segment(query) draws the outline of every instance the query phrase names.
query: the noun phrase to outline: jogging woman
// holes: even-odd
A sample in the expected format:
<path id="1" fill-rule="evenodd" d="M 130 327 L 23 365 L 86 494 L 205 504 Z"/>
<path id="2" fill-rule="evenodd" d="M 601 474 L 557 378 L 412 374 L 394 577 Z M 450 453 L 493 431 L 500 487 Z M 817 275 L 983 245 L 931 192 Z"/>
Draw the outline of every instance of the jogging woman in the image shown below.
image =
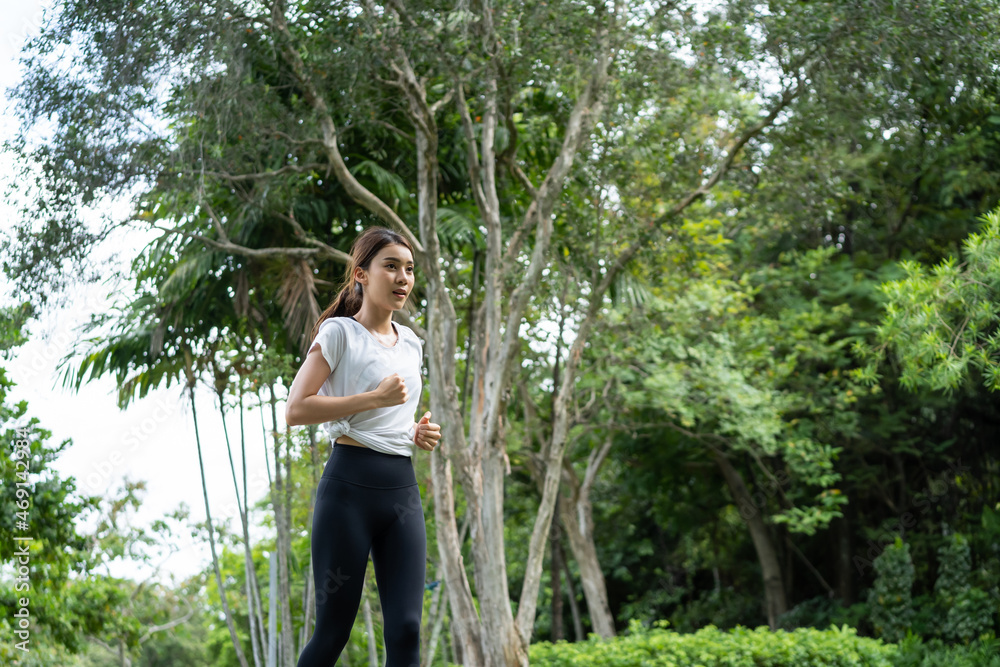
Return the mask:
<path id="1" fill-rule="evenodd" d="M 412 460 L 415 446 L 432 452 L 440 438 L 440 426 L 430 422 L 430 411 L 413 423 L 421 392 L 422 342 L 410 328 L 392 321 L 392 313 L 402 308 L 414 285 L 413 249 L 402 235 L 383 227 L 370 227 L 354 241 L 345 284 L 313 328 L 310 349 L 291 386 L 286 407 L 286 422 L 290 425 L 323 424 L 334 444 L 316 491 L 311 544 L 316 596 L 316 621 L 314 633 L 298 658 L 297 667 L 328 667 L 334 665 L 348 641 L 359 606 L 370 552 L 383 614 L 386 667 L 418 667 L 426 553 L 426 537 L 421 498 Z"/>

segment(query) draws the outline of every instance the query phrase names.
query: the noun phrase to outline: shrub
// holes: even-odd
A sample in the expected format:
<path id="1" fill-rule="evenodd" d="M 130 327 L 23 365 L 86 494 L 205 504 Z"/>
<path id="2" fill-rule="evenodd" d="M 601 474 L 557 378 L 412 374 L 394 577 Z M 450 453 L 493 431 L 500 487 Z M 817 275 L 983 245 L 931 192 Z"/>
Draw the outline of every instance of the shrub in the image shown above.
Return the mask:
<path id="1" fill-rule="evenodd" d="M 926 641 L 915 635 L 910 635 L 898 645 L 898 651 L 892 662 L 893 667 L 1000 667 L 1000 640 L 993 638 L 973 642 L 966 646 L 946 646 L 942 640 L 936 638 Z"/>
<path id="2" fill-rule="evenodd" d="M 845 626 L 821 630 L 802 628 L 789 632 L 782 630 L 772 632 L 765 625 L 752 630 L 741 626 L 727 632 L 710 625 L 691 634 L 681 634 L 665 629 L 666 621 L 657 622 L 655 628 L 647 630 L 637 621 L 632 621 L 626 635 L 604 642 L 594 633 L 590 633 L 586 642 L 538 642 L 529 648 L 530 665 L 545 667 L 593 666 L 600 667 L 787 667 L 892 667 L 891 659 L 897 650 L 895 646 L 883 644 L 882 640 L 858 637 L 855 629 Z"/>
<path id="3" fill-rule="evenodd" d="M 766 624 L 766 618 L 762 612 L 760 597 L 755 595 L 738 593 L 731 587 L 724 587 L 717 590 L 704 591 L 695 599 L 677 608 L 669 617 L 670 623 L 675 630 L 682 633 L 693 632 L 702 627 L 710 625 L 725 629 L 732 628 L 742 624 L 752 624 L 756 621 Z"/>
<path id="4" fill-rule="evenodd" d="M 839 626 L 846 624 L 856 628 L 861 621 L 869 615 L 868 605 L 864 603 L 857 603 L 848 607 L 842 606 L 839 601 L 824 595 L 803 601 L 777 618 L 778 626 L 783 629 L 790 630 L 800 627 L 810 627 L 820 629 L 827 629 L 830 625 Z"/>
<path id="5" fill-rule="evenodd" d="M 888 546 L 873 562 L 876 578 L 868 599 L 871 612 L 870 619 L 877 635 L 890 642 L 898 641 L 904 638 L 914 619 L 914 612 L 911 594 L 914 577 L 914 568 L 910 554 L 909 546 L 897 537 L 894 544 Z"/>
<path id="6" fill-rule="evenodd" d="M 972 586 L 971 577 L 971 551 L 967 540 L 962 534 L 956 534 L 938 550 L 940 564 L 939 573 L 935 586 L 938 607 L 947 612 L 940 633 L 946 640 L 968 642 L 992 628 L 994 606 L 988 593 Z"/>

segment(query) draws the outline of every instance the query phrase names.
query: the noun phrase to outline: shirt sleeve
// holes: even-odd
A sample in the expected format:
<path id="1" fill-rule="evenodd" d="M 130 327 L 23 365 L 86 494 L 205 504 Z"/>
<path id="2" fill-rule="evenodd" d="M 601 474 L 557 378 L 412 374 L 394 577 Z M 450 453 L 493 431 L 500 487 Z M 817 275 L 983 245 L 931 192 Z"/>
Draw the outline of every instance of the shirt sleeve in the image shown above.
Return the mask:
<path id="1" fill-rule="evenodd" d="M 310 347 L 310 352 L 318 345 L 323 357 L 329 365 L 331 374 L 336 369 L 344 351 L 345 339 L 343 328 L 334 322 L 334 318 L 327 318 L 320 326 L 316 337 Z"/>

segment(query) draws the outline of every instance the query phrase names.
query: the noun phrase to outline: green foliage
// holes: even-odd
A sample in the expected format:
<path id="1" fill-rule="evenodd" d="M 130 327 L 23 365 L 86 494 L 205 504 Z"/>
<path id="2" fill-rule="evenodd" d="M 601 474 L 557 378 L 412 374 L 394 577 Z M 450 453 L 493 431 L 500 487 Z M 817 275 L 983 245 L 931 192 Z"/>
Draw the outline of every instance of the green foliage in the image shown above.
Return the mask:
<path id="1" fill-rule="evenodd" d="M 725 243 L 717 243 L 718 220 L 684 226 L 678 248 L 651 259 L 650 263 L 678 264 L 677 269 L 651 280 L 650 296 L 642 308 L 622 306 L 608 315 L 617 337 L 627 337 L 622 351 L 614 349 L 596 362 L 617 379 L 626 410 L 647 409 L 660 411 L 682 434 L 696 442 L 722 447 L 731 455 L 749 455 L 764 467 L 759 491 L 781 503 L 767 514 L 793 531 L 811 535 L 838 516 L 847 499 L 835 485 L 841 476 L 833 466 L 842 448 L 834 445 L 840 435 L 852 430 L 850 407 L 863 391 L 840 372 L 847 340 L 833 338 L 828 331 L 850 319 L 851 309 L 843 304 L 831 306 L 808 296 L 816 289 L 808 277 L 822 271 L 837 279 L 844 273 L 831 267 L 831 249 L 786 254 L 778 263 L 736 280 L 729 277 Z M 853 278 L 847 277 L 847 287 L 837 285 L 829 291 L 851 289 Z M 819 377 L 811 368 L 822 363 L 825 373 Z"/>
<path id="2" fill-rule="evenodd" d="M 833 625 L 838 627 L 845 624 L 851 627 L 859 627 L 861 623 L 869 614 L 869 606 L 865 603 L 857 603 L 847 607 L 842 606 L 838 600 L 826 595 L 815 597 L 800 603 L 778 618 L 778 624 L 784 629 L 793 629 L 799 627 L 810 627 L 818 629 L 823 629 Z"/>
<path id="3" fill-rule="evenodd" d="M 956 594 L 941 631 L 947 640 L 967 642 L 987 634 L 994 626 L 993 618 L 996 614 L 997 606 L 996 600 L 991 597 L 989 593 L 978 588 L 969 587 Z"/>
<path id="4" fill-rule="evenodd" d="M 869 593 L 868 601 L 871 611 L 870 618 L 877 635 L 889 641 L 897 641 L 903 638 L 913 622 L 914 612 L 912 597 L 912 590 L 914 579 L 914 568 L 910 553 L 910 546 L 897 537 L 895 543 L 887 546 L 881 554 L 874 560 L 873 565 L 877 574 L 873 588 Z"/>
<path id="5" fill-rule="evenodd" d="M 934 586 L 934 590 L 944 603 L 950 605 L 957 594 L 968 587 L 971 569 L 971 553 L 967 539 L 962 534 L 954 534 L 938 549 L 939 563 L 939 574 Z"/>
<path id="6" fill-rule="evenodd" d="M 934 587 L 939 608 L 947 613 L 944 622 L 940 628 L 940 633 L 946 640 L 966 642 L 978 637 L 993 627 L 993 616 L 996 610 L 996 605 L 987 592 L 973 586 L 971 580 L 971 552 L 968 540 L 962 534 L 955 534 L 938 550 L 940 565 L 939 574 Z"/>
<path id="7" fill-rule="evenodd" d="M 134 514 L 141 505 L 145 483 L 125 481 L 122 489 L 106 496 L 78 496 L 75 478 L 60 478 L 52 463 L 73 443 L 68 439 L 55 447 L 50 444 L 51 432 L 42 428 L 24 401 L 11 406 L 7 397 L 14 384 L 0 367 L 0 419 L 6 450 L 0 460 L 2 479 L 0 533 L 3 559 L 16 562 L 10 551 L 18 546 L 15 536 L 30 536 L 28 582 L 0 578 L 0 606 L 4 611 L 0 632 L 7 639 L 0 647 L 0 663 L 11 664 L 18 658 L 21 665 L 89 665 L 88 646 L 95 655 L 95 664 L 104 665 L 111 655 L 120 665 L 119 644 L 125 657 L 158 654 L 193 657 L 190 664 L 198 664 L 199 642 L 190 637 L 198 632 L 185 625 L 146 635 L 150 629 L 167 624 L 192 609 L 190 591 L 180 596 L 152 581 L 139 583 L 105 574 L 124 561 L 151 566 L 166 552 L 175 552 L 178 535 L 168 519 L 182 520 L 187 517 L 183 509 L 155 522 L 149 528 L 135 525 Z M 29 601 L 30 651 L 26 654 L 14 648 L 15 613 L 24 597 Z M 22 308 L 0 316 L 0 338 L 16 347 L 25 340 L 20 330 L 24 323 Z M 27 529 L 16 523 L 19 511 L 25 511 Z M 93 640 L 113 647 L 113 654 L 98 646 Z M 21 510 L 16 502 L 28 499 L 28 510 Z M 17 453 L 17 443 L 26 444 L 26 454 Z M 169 664 L 150 658 L 143 665 Z"/>
<path id="8" fill-rule="evenodd" d="M 307 2 L 289 4 L 290 42 L 262 16 L 225 4 L 107 2 L 67 4 L 28 49 L 25 80 L 15 90 L 25 135 L 39 119 L 57 118 L 51 140 L 39 145 L 21 137 L 9 146 L 22 158 L 28 199 L 3 264 L 32 295 L 81 273 L 71 270 L 101 236 L 82 224 L 79 203 L 152 185 L 135 203 L 133 220 L 175 227 L 135 261 L 136 299 L 118 314 L 119 329 L 80 364 L 78 375 L 118 374 L 121 402 L 182 377 L 184 351 L 192 350 L 196 373 L 234 351 L 252 386 L 290 377 L 317 299 L 313 284 L 332 285 L 343 267 L 326 253 L 290 259 L 207 249 L 223 239 L 255 249 L 348 249 L 354 228 L 372 220 L 330 172 L 329 152 L 338 147 L 351 173 L 416 229 L 418 209 L 437 204 L 438 235 L 460 319 L 453 330 L 463 338 L 483 289 L 470 256 L 487 246 L 468 185 L 464 140 L 451 102 L 438 110 L 438 201 L 420 199 L 412 127 L 389 60 L 404 52 L 434 104 L 463 79 L 477 136 L 485 130 L 476 114 L 495 102 L 502 112 L 496 132 L 497 161 L 504 240 L 521 219 L 529 200 L 512 167 L 559 199 L 554 222 L 559 275 L 570 287 L 553 308 L 562 285 L 546 281 L 533 295 L 530 338 L 552 343 L 538 322 L 578 318 L 572 307 L 594 289 L 615 253 L 653 223 L 662 223 L 653 260 L 619 275 L 607 293 L 616 309 L 633 311 L 591 342 L 596 371 L 579 381 L 580 393 L 610 398 L 606 413 L 622 431 L 608 462 L 611 474 L 594 487 L 597 548 L 619 620 L 674 610 L 675 627 L 733 623 L 754 614 L 753 560 L 743 521 L 705 460 L 705 443 L 724 447 L 757 493 L 778 537 L 789 533 L 826 578 L 834 568 L 823 531 L 850 498 L 855 536 L 906 504 L 916 478 L 952 447 L 977 454 L 977 474 L 961 476 L 969 497 L 947 494 L 914 533 L 926 545 L 937 513 L 959 522 L 982 514 L 984 543 L 998 477 L 984 445 L 995 435 L 995 407 L 859 387 L 850 344 L 866 337 L 889 260 L 909 256 L 912 277 L 889 297 L 915 300 L 913 317 L 897 321 L 905 384 L 947 387 L 979 372 L 986 387 L 996 388 L 996 287 L 976 276 L 994 271 L 996 245 L 967 248 L 968 263 L 917 276 L 915 261 L 939 262 L 968 231 L 971 218 L 998 196 L 997 21 L 996 0 L 855 3 L 733 0 L 706 7 L 683 3 L 624 3 L 608 103 L 570 180 L 589 186 L 566 194 L 544 179 L 598 44 L 600 14 L 583 2 L 518 2 L 495 7 L 496 40 L 479 39 L 483 21 L 468 9 L 429 2 L 396 7 Z M 509 503 L 507 555 L 522 554 L 537 491 L 526 484 Z M 52 520 L 50 538 L 66 537 L 73 518 L 60 481 L 34 489 Z M 802 82 L 775 123 L 729 153 L 734 138 L 763 119 L 777 101 L 763 84 Z M 967 637 L 984 601 L 974 585 L 950 597 L 963 616 L 949 631 Z M 788 621 L 820 624 L 837 613 L 831 606 L 805 604 Z M 232 657 L 224 626 L 217 623 L 204 642 L 221 661 Z M 308 539 L 299 533 L 293 548 L 293 578 L 308 572 Z M 809 582 L 795 593 L 809 600 L 815 578 L 790 556 L 789 581 Z M 75 45 L 90 66 L 60 70 L 56 58 Z M 223 548 L 223 569 L 238 582 L 244 577 L 238 551 Z M 118 635 L 134 646 L 135 620 L 109 614 Z M 533 379 L 553 377 L 548 352 L 537 353 Z M 314 82 L 330 116 L 310 106 L 302 87 Z M 120 551 L 130 538 L 108 528 L 100 542 Z M 217 622 L 218 592 L 209 576 L 203 598 Z M 305 67 L 300 73 L 281 57 L 284 46 L 297 49 Z M 591 438 L 579 437 L 568 467 L 582 462 Z M 496 103 L 484 72 L 503 71 Z M 515 468 L 535 452 L 527 437 L 523 452 L 510 451 Z M 235 585 L 234 612 L 242 632 L 247 620 Z M 292 524 L 303 525 L 307 501 L 296 499 Z M 394 16 L 407 22 L 397 44 L 390 38 Z M 678 201 L 699 191 L 681 216 L 669 215 Z M 115 601 L 104 582 L 93 599 Z M 523 566 L 511 566 L 512 584 L 523 576 Z M 312 479 L 292 477 L 306 494 Z M 527 233 L 523 253 L 541 237 Z M 601 393 L 610 378 L 620 391 Z"/>
<path id="9" fill-rule="evenodd" d="M 858 345 L 858 352 L 868 359 L 868 365 L 857 372 L 859 378 L 871 383 L 879 381 L 877 366 L 889 348 L 894 350 L 903 369 L 898 381 L 911 391 L 921 387 L 950 392 L 955 390 L 977 375 L 989 391 L 1000 390 L 1000 312 L 996 305 L 1000 300 L 1000 206 L 981 217 L 982 225 L 980 231 L 969 236 L 963 243 L 964 263 L 951 256 L 929 269 L 914 261 L 901 262 L 905 278 L 884 283 L 881 287 L 886 299 L 884 316 L 876 331 L 878 346 Z"/>
<path id="10" fill-rule="evenodd" d="M 543 667 L 583 666 L 608 667 L 637 667 L 641 666 L 681 667 L 696 665 L 703 667 L 756 667 L 762 665 L 775 667 L 890 667 L 897 650 L 895 646 L 883 644 L 881 640 L 858 637 L 855 630 L 846 626 L 824 630 L 802 628 L 789 632 L 781 630 L 773 632 L 762 626 L 752 630 L 741 626 L 727 633 L 711 625 L 692 634 L 681 634 L 665 628 L 667 622 L 659 621 L 653 629 L 646 629 L 640 622 L 629 623 L 629 634 L 605 642 L 591 632 L 587 642 L 574 643 L 558 642 L 554 644 L 544 642 L 533 644 L 529 650 L 530 664 Z"/>
<path id="11" fill-rule="evenodd" d="M 918 636 L 909 636 L 898 644 L 899 650 L 892 662 L 893 667 L 1000 667 L 1000 639 L 990 638 L 973 642 L 968 645 L 950 646 L 938 638 L 924 640 Z"/>
<path id="12" fill-rule="evenodd" d="M 732 587 L 728 586 L 701 592 L 696 599 L 678 606 L 668 618 L 671 625 L 679 632 L 693 632 L 701 628 L 709 626 L 727 629 L 746 623 L 748 619 L 758 619 L 762 623 L 766 622 L 766 618 L 761 618 L 759 594 L 753 593 L 744 593 L 736 590 Z"/>

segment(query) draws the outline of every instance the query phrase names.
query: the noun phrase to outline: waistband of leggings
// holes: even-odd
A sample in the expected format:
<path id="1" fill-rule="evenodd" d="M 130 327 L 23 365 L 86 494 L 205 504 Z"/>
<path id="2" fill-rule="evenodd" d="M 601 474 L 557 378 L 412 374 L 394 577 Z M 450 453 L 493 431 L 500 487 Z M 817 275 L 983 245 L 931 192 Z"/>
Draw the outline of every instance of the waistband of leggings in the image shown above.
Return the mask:
<path id="1" fill-rule="evenodd" d="M 340 453 L 344 453 L 357 454 L 367 456 L 384 457 L 390 459 L 411 459 L 412 457 L 404 455 L 392 454 L 376 450 L 366 446 L 360 446 L 336 442 L 333 445 L 333 451 Z"/>
<path id="2" fill-rule="evenodd" d="M 335 444 L 332 453 L 325 466 L 322 477 L 337 479 L 372 488 L 400 488 L 417 484 L 412 458 L 408 456 L 390 454 L 365 447 L 343 444 Z"/>

